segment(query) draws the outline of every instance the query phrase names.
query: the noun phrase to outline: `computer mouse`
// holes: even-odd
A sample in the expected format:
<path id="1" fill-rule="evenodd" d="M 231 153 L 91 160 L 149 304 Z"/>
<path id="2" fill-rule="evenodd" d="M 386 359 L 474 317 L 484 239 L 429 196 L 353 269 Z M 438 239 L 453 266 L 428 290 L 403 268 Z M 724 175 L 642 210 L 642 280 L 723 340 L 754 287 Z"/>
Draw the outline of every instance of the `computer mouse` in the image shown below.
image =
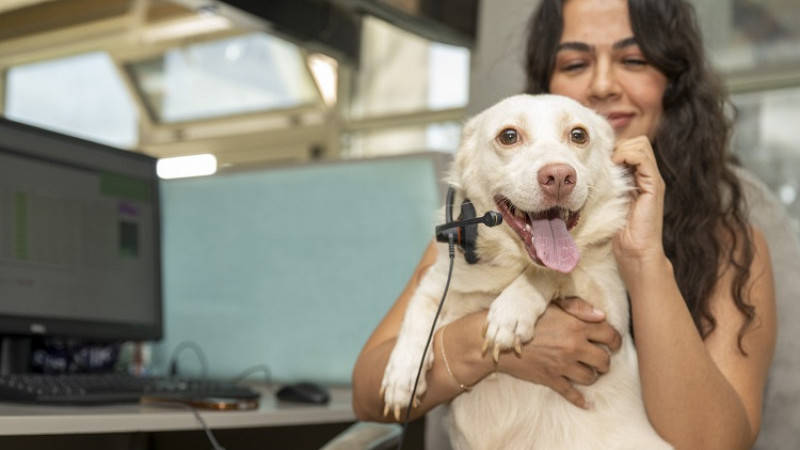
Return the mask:
<path id="1" fill-rule="evenodd" d="M 299 382 L 286 385 L 279 389 L 275 396 L 282 401 L 301 403 L 320 404 L 325 404 L 329 402 L 330 396 L 327 390 L 323 387 L 317 384 L 310 382 Z"/>

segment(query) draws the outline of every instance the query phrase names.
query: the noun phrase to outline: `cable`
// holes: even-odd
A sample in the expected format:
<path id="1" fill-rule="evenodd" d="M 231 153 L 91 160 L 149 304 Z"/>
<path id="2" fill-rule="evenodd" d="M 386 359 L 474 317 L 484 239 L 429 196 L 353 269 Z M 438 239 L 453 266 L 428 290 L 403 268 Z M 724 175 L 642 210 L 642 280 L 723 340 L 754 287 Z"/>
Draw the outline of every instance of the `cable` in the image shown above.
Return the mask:
<path id="1" fill-rule="evenodd" d="M 225 450 L 225 448 L 221 446 L 216 439 L 213 433 L 204 420 L 197 409 L 189 405 L 184 405 L 193 413 L 196 418 L 203 428 L 214 450 Z"/>
<path id="2" fill-rule="evenodd" d="M 201 369 L 202 373 L 200 378 L 207 378 L 209 364 L 206 357 L 201 347 L 197 344 L 191 341 L 183 341 L 173 349 L 169 364 L 169 375 L 173 376 L 177 376 L 179 371 L 178 362 L 178 358 L 183 350 L 190 347 L 196 354 L 201 365 Z M 271 370 L 266 364 L 257 364 L 246 369 L 231 379 L 230 382 L 238 384 L 248 377 L 252 374 L 260 371 L 265 374 L 264 379 L 270 390 L 274 390 Z"/>
<path id="3" fill-rule="evenodd" d="M 270 391 L 274 391 L 274 388 L 272 378 L 272 374 L 270 369 L 267 365 L 263 364 L 259 364 L 254 366 L 253 366 L 246 369 L 239 374 L 237 376 L 233 377 L 231 381 L 237 384 L 243 381 L 252 374 L 258 372 L 264 372 L 264 379 Z"/>
<path id="4" fill-rule="evenodd" d="M 410 417 L 411 408 L 412 408 L 419 380 L 423 368 L 426 355 L 436 329 L 436 324 L 442 310 L 448 291 L 454 265 L 455 254 L 454 245 L 455 233 L 448 233 L 449 251 L 449 267 L 448 274 L 443 294 L 434 317 L 418 369 L 411 395 L 411 397 L 407 406 L 404 421 L 397 448 L 397 450 L 402 450 L 404 440 L 406 435 Z"/>
<path id="5" fill-rule="evenodd" d="M 191 348 L 197 356 L 201 366 L 201 378 L 205 378 L 208 373 L 208 362 L 202 348 L 197 343 L 190 341 L 183 341 L 176 346 L 173 350 L 170 358 L 169 369 L 169 375 L 175 376 L 179 373 L 178 362 L 178 358 L 183 350 L 187 348 Z"/>
<path id="6" fill-rule="evenodd" d="M 211 445 L 213 450 L 227 450 L 219 444 L 212 431 L 196 408 L 188 404 L 172 401 L 164 400 L 166 401 L 157 401 L 153 400 L 148 403 L 168 407 L 178 408 L 191 411 L 202 427 Z"/>

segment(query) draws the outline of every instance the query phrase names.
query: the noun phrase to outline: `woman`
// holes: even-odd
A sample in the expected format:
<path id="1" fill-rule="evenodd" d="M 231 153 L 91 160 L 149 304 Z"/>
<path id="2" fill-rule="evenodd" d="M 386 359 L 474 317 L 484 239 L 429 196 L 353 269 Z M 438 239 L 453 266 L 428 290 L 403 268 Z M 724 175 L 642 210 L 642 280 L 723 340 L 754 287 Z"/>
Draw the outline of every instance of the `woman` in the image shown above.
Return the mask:
<path id="1" fill-rule="evenodd" d="M 691 7 L 679 0 L 543 0 L 532 20 L 528 43 L 528 93 L 548 92 L 572 97 L 607 117 L 618 137 L 613 160 L 631 167 L 638 189 L 627 227 L 614 239 L 614 253 L 630 295 L 633 329 L 639 361 L 643 395 L 648 415 L 657 431 L 677 448 L 730 449 L 751 447 L 760 426 L 762 396 L 775 344 L 776 324 L 772 275 L 767 246 L 761 233 L 748 224 L 740 186 L 726 152 L 730 125 L 724 115 L 724 96 L 707 66 Z M 535 338 L 524 347 L 521 357 L 505 353 L 496 367 L 480 350 L 480 331 L 487 314 L 475 313 L 449 325 L 443 343 L 437 335 L 433 340 L 435 360 L 427 379 L 428 389 L 412 418 L 460 394 L 463 386 L 473 384 L 495 370 L 553 388 L 577 406 L 586 406 L 574 384 L 589 384 L 608 369 L 608 356 L 599 346 L 619 347 L 619 337 L 603 320 L 603 316 L 579 299 L 568 299 L 551 306 L 537 324 Z M 381 421 L 383 406 L 378 392 L 384 368 L 398 332 L 409 297 L 436 255 L 430 247 L 407 287 L 365 345 L 353 371 L 354 405 L 358 418 Z M 440 344 L 446 348 L 448 368 L 440 360 Z"/>

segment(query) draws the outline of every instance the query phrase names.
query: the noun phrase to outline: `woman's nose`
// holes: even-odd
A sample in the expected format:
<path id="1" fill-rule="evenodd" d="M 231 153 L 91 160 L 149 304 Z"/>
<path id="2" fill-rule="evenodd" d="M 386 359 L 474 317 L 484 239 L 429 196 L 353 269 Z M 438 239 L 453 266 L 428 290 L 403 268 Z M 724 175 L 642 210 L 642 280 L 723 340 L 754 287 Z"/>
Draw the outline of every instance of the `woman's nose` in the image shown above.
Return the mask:
<path id="1" fill-rule="evenodd" d="M 591 96 L 595 99 L 601 100 L 612 97 L 620 93 L 620 87 L 612 66 L 609 62 L 602 62 L 597 64 L 591 81 L 590 92 Z"/>

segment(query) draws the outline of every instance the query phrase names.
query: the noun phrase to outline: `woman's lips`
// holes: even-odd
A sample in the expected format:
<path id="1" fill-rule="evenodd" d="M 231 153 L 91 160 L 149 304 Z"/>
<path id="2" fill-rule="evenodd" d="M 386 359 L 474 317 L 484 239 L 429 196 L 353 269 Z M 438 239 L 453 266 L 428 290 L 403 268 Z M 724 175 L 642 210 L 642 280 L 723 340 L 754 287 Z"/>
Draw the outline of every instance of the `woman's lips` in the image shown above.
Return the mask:
<path id="1" fill-rule="evenodd" d="M 630 113 L 611 113 L 606 115 L 608 121 L 615 130 L 618 130 L 627 127 L 631 123 L 634 118 L 634 114 Z"/>

